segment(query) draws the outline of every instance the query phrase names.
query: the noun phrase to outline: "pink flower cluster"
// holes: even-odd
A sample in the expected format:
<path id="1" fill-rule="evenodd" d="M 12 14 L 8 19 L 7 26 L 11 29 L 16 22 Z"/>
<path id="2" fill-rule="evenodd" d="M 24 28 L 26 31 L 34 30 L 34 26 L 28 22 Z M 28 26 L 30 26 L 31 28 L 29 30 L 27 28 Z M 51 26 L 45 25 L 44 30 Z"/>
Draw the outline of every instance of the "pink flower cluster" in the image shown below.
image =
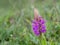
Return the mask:
<path id="1" fill-rule="evenodd" d="M 43 18 L 39 16 L 38 19 L 34 19 L 32 22 L 32 26 L 34 34 L 37 36 L 38 36 L 42 33 L 45 33 L 46 32 L 46 28 L 44 19 Z"/>

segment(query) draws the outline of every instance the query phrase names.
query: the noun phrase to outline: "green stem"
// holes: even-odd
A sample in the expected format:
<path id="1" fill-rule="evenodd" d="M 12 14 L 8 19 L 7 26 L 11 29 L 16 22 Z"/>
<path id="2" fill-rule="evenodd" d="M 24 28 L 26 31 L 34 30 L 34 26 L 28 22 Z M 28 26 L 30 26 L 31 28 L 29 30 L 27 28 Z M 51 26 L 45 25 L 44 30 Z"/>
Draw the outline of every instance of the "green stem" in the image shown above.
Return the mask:
<path id="1" fill-rule="evenodd" d="M 45 39 L 44 35 L 40 35 L 39 38 L 39 45 L 47 45 L 46 38 Z"/>

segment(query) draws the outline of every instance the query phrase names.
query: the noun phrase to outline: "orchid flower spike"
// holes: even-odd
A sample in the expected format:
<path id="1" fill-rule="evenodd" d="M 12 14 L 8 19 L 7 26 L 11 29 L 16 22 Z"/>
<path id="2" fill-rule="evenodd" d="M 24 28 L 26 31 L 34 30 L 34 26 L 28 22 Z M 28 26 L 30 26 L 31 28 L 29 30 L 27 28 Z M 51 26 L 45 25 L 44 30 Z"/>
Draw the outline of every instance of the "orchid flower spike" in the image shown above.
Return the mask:
<path id="1" fill-rule="evenodd" d="M 34 9 L 34 18 L 32 22 L 32 29 L 35 35 L 38 36 L 41 34 L 46 32 L 45 20 L 40 16 L 38 11 L 35 7 Z"/>

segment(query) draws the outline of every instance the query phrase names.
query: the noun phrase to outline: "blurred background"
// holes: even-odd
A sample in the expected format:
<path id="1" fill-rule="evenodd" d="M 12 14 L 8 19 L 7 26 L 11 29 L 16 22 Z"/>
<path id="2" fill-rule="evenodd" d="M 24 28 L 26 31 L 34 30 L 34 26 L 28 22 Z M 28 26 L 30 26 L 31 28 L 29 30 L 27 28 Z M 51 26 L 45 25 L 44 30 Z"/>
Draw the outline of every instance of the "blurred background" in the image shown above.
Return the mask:
<path id="1" fill-rule="evenodd" d="M 60 0 L 0 0 L 0 45 L 60 45 Z M 44 39 L 42 39 L 40 43 L 40 39 L 36 36 L 34 34 L 32 30 L 32 25 L 31 27 L 32 21 L 34 17 L 33 9 L 34 7 L 37 8 L 40 14 L 46 21 L 46 31 L 47 29 L 46 33 L 41 37 Z"/>

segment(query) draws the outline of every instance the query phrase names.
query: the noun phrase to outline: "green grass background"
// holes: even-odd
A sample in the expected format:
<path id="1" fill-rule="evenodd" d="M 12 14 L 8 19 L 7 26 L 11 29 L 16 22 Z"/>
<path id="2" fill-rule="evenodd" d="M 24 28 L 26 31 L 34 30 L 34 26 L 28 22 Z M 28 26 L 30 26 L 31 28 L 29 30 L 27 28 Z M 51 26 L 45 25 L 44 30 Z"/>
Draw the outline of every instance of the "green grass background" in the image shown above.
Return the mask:
<path id="1" fill-rule="evenodd" d="M 0 0 L 0 45 L 60 45 L 60 0 Z M 35 36 L 32 30 L 32 26 L 31 26 L 33 18 L 34 18 L 33 9 L 34 7 L 37 8 L 40 14 L 46 21 L 46 31 L 47 29 L 46 33 L 41 36 L 40 34 L 40 37 Z"/>

